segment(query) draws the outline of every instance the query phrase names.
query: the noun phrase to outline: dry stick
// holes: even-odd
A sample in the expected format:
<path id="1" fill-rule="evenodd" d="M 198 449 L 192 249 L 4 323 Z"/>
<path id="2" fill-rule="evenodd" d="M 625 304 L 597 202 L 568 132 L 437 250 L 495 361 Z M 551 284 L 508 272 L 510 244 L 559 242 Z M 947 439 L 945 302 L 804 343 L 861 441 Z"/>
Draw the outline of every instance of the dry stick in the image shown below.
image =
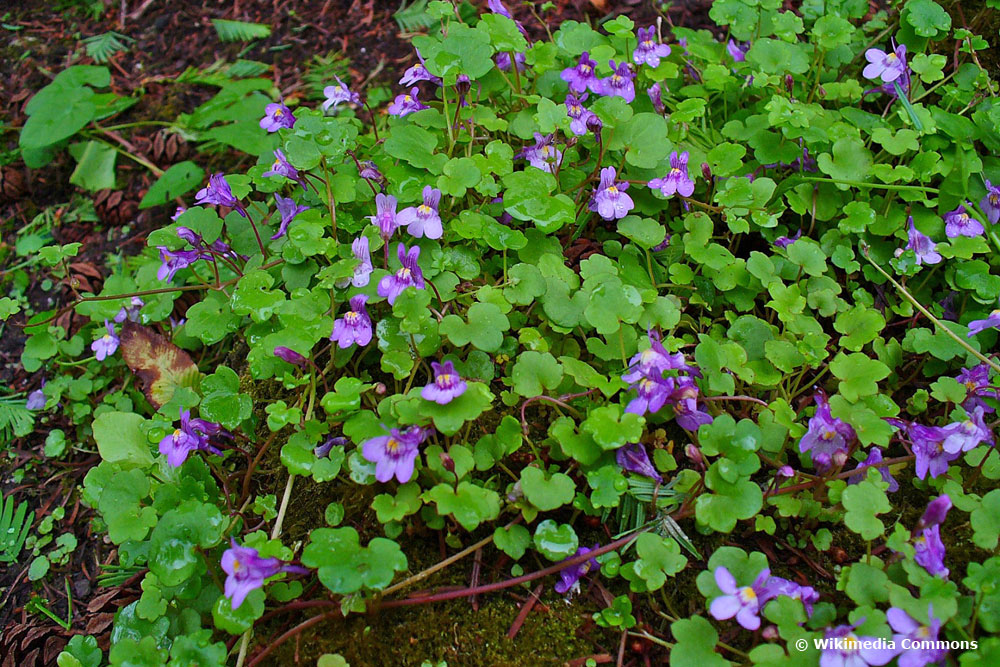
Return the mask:
<path id="1" fill-rule="evenodd" d="M 872 266 L 894 285 L 898 291 L 904 295 L 920 312 L 962 347 L 1000 373 L 1000 365 L 975 349 L 933 315 L 921 304 L 898 282 L 870 257 L 868 243 L 861 242 L 862 253 Z"/>
<path id="2" fill-rule="evenodd" d="M 532 592 L 528 598 L 524 603 L 507 634 L 507 639 L 514 639 L 538 600 L 543 588 L 543 584 L 539 584 Z"/>
<path id="3" fill-rule="evenodd" d="M 493 534 L 485 538 L 448 558 L 414 575 L 403 581 L 393 585 L 385 589 L 382 594 L 386 595 L 402 589 L 419 582 L 425 579 L 440 570 L 474 552 L 490 544 L 493 540 Z M 511 522 L 506 528 L 511 527 L 515 522 Z"/>

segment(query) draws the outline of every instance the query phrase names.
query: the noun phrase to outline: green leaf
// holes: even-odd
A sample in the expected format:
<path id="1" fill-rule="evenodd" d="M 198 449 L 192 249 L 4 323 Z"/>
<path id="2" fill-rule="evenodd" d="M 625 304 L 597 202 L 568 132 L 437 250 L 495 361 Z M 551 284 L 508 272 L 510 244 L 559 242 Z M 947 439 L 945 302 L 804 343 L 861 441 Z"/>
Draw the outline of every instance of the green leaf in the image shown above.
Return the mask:
<path id="1" fill-rule="evenodd" d="M 559 561 L 574 555 L 579 545 L 579 540 L 572 526 L 568 524 L 560 524 L 551 519 L 546 519 L 537 525 L 533 539 L 535 547 L 540 553 L 551 561 Z"/>
<path id="2" fill-rule="evenodd" d="M 1000 534 L 1000 489 L 995 489 L 984 495 L 980 504 L 971 514 L 970 519 L 972 528 L 974 532 L 973 542 L 982 549 L 992 550 L 996 548 Z"/>
<path id="3" fill-rule="evenodd" d="M 592 435 L 596 443 L 606 450 L 612 450 L 617 449 L 631 442 L 636 442 L 640 439 L 645 421 L 644 417 L 631 413 L 624 413 L 621 405 L 612 404 L 591 409 L 581 426 L 582 430 Z"/>
<path id="4" fill-rule="evenodd" d="M 848 401 L 855 402 L 861 397 L 876 394 L 878 390 L 878 382 L 889 376 L 890 370 L 886 365 L 861 353 L 854 353 L 847 355 L 841 351 L 830 364 L 830 368 L 834 375 L 840 380 L 839 391 Z"/>
<path id="5" fill-rule="evenodd" d="M 444 335 L 456 346 L 463 346 L 471 342 L 476 348 L 488 352 L 494 352 L 500 349 L 503 339 L 503 333 L 511 327 L 508 320 L 498 306 L 492 303 L 481 303 L 477 302 L 470 307 L 467 313 L 468 322 L 463 322 L 461 317 L 457 315 L 449 315 L 440 323 L 439 330 Z"/>
<path id="6" fill-rule="evenodd" d="M 575 208 L 572 199 L 563 194 L 551 195 L 556 186 L 555 179 L 552 175 L 537 169 L 533 168 L 527 170 L 514 172 L 503 177 L 505 210 L 515 219 L 534 223 L 541 231 L 547 234 L 554 232 L 575 219 Z"/>
<path id="7" fill-rule="evenodd" d="M 832 153 L 821 153 L 816 160 L 820 170 L 837 180 L 854 181 L 866 181 L 872 167 L 872 155 L 861 140 L 853 137 L 844 137 L 839 139 L 833 144 Z M 841 190 L 847 190 L 851 186 L 837 182 L 836 187 Z"/>
<path id="8" fill-rule="evenodd" d="M 457 489 L 446 483 L 439 484 L 430 490 L 424 493 L 424 499 L 435 504 L 440 515 L 452 515 L 459 524 L 468 531 L 476 530 L 480 524 L 498 518 L 500 511 L 500 497 L 496 492 L 471 483 L 467 481 L 459 482 Z"/>
<path id="9" fill-rule="evenodd" d="M 391 135 L 385 141 L 384 147 L 387 154 L 400 159 L 418 168 L 427 169 L 438 162 L 434 158 L 434 152 L 437 142 L 436 136 L 423 128 L 413 125 L 405 125 L 393 128 Z"/>
<path id="10" fill-rule="evenodd" d="M 514 391 L 525 397 L 537 396 L 543 394 L 546 389 L 553 389 L 559 385 L 563 376 L 563 369 L 554 356 L 547 352 L 527 351 L 520 354 L 515 364 L 511 375 Z"/>
<path id="11" fill-rule="evenodd" d="M 168 203 L 175 198 L 188 193 L 204 181 L 204 170 L 192 161 L 185 161 L 173 165 L 152 185 L 143 197 L 139 204 L 139 209 L 144 209 Z M 210 242 L 216 239 L 205 239 Z"/>
<path id="12" fill-rule="evenodd" d="M 687 563 L 687 559 L 681 553 L 680 547 L 674 539 L 667 537 L 661 537 L 652 533 L 646 532 L 639 535 L 636 541 L 636 551 L 639 558 L 634 567 L 634 572 L 645 581 L 647 591 L 654 591 L 659 589 L 665 584 L 667 576 L 672 576 L 683 570 Z"/>
<path id="13" fill-rule="evenodd" d="M 618 232 L 628 238 L 644 249 L 652 248 L 662 243 L 666 236 L 666 230 L 663 225 L 652 219 L 644 218 L 634 215 L 629 215 L 618 222 Z"/>
<path id="14" fill-rule="evenodd" d="M 519 524 L 503 527 L 497 527 L 494 532 L 494 543 L 498 548 L 509 556 L 515 561 L 520 559 L 524 554 L 527 548 L 531 543 L 531 536 L 527 528 Z"/>
<path id="15" fill-rule="evenodd" d="M 89 141 L 84 143 L 73 144 L 69 150 L 78 163 L 70 177 L 70 183 L 94 192 L 105 189 L 111 189 L 115 187 L 115 165 L 118 152 L 113 147 L 105 143 L 96 141 Z"/>
<path id="16" fill-rule="evenodd" d="M 946 33 L 951 29 L 951 17 L 940 5 L 932 0 L 909 0 L 904 6 L 902 15 L 906 22 L 913 27 L 915 33 L 921 37 L 936 38 L 939 34 Z"/>
<path id="17" fill-rule="evenodd" d="M 692 617 L 679 620 L 671 624 L 671 631 L 676 641 L 671 653 L 671 664 L 677 667 L 727 667 L 731 664 L 714 651 L 720 636 L 709 622 L 703 617 L 696 615 Z"/>
<path id="18" fill-rule="evenodd" d="M 844 521 L 848 528 L 859 535 L 866 541 L 871 541 L 884 534 L 885 528 L 882 522 L 876 515 L 888 512 L 892 509 L 881 483 L 868 478 L 859 483 L 848 486 L 842 494 L 841 501 L 846 510 Z M 877 470 L 874 475 L 878 476 Z"/>
<path id="19" fill-rule="evenodd" d="M 531 466 L 522 469 L 520 480 L 522 489 L 526 498 L 541 511 L 550 511 L 569 503 L 573 500 L 575 493 L 575 485 L 570 477 L 562 473 L 557 472 L 547 477 L 544 471 L 537 467 Z"/>
<path id="20" fill-rule="evenodd" d="M 840 340 L 841 346 L 848 350 L 858 351 L 866 344 L 877 338 L 885 325 L 885 319 L 877 310 L 857 305 L 851 310 L 838 314 L 834 324 L 834 329 L 843 334 Z"/>
<path id="21" fill-rule="evenodd" d="M 595 470 L 587 471 L 587 478 L 588 484 L 593 491 L 590 498 L 592 504 L 595 508 L 618 507 L 621 495 L 628 489 L 628 483 L 620 467 L 616 464 L 602 466 Z"/>
<path id="22" fill-rule="evenodd" d="M 93 422 L 92 426 L 95 440 L 102 460 L 134 467 L 147 467 L 154 463 L 148 440 L 140 427 L 145 421 L 142 416 L 129 412 L 110 411 L 100 414 Z"/>

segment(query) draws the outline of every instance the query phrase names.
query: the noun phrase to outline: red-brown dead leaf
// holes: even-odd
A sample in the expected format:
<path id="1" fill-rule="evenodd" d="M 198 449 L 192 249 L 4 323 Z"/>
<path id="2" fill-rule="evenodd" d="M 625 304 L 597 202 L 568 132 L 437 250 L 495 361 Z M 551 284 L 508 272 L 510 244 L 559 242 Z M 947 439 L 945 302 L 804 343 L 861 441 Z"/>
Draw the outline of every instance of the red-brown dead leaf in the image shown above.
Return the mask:
<path id="1" fill-rule="evenodd" d="M 123 359 L 136 376 L 142 381 L 144 393 L 152 405 L 158 408 L 170 401 L 178 387 L 195 387 L 201 377 L 197 367 L 188 354 L 151 329 L 130 321 L 125 321 L 120 338 Z"/>

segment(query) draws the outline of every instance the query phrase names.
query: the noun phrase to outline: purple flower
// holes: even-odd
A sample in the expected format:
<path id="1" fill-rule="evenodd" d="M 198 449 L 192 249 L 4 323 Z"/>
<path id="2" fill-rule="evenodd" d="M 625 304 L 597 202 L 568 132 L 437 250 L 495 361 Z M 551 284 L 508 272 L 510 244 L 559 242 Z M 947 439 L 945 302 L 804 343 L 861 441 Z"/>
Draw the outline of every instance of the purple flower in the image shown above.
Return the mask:
<path id="1" fill-rule="evenodd" d="M 717 620 L 727 620 L 734 617 L 743 628 L 750 630 L 755 630 L 759 628 L 761 623 L 759 613 L 761 605 L 759 598 L 764 589 L 765 583 L 770 575 L 770 571 L 766 569 L 760 572 L 752 585 L 740 587 L 731 573 L 723 566 L 718 566 L 714 573 L 715 582 L 723 594 L 712 600 L 709 610 L 710 614 Z"/>
<path id="2" fill-rule="evenodd" d="M 662 96 L 662 92 L 660 83 L 655 83 L 647 89 L 647 94 L 653 106 L 655 111 L 661 115 L 665 113 L 665 107 Z"/>
<path id="3" fill-rule="evenodd" d="M 334 75 L 338 85 L 328 86 L 324 88 L 323 93 L 326 98 L 321 107 L 325 112 L 332 107 L 335 111 L 339 105 L 343 103 L 349 103 L 359 105 L 362 103 L 359 93 L 350 91 L 346 84 L 338 77 Z"/>
<path id="4" fill-rule="evenodd" d="M 376 214 L 373 216 L 369 216 L 370 221 L 377 226 L 382 239 L 385 243 L 390 239 L 399 225 L 396 212 L 397 202 L 396 198 L 391 195 L 385 195 L 380 193 L 376 195 Z"/>
<path id="5" fill-rule="evenodd" d="M 674 150 L 670 156 L 671 169 L 665 177 L 650 180 L 648 184 L 649 189 L 658 190 L 668 198 L 676 193 L 684 197 L 690 197 L 694 190 L 694 183 L 688 173 L 688 164 L 689 154 L 687 150 L 679 154 Z"/>
<path id="6" fill-rule="evenodd" d="M 894 606 L 887 611 L 886 618 L 895 633 L 893 639 L 898 651 L 899 656 L 898 663 L 899 667 L 923 667 L 927 665 L 943 664 L 948 654 L 947 648 L 934 648 L 937 641 L 941 626 L 941 622 L 933 616 L 933 605 L 929 605 L 928 611 L 929 625 L 922 625 L 903 610 Z M 903 640 L 909 640 L 904 646 Z"/>
<path id="7" fill-rule="evenodd" d="M 583 52 L 580 57 L 576 66 L 563 69 L 560 75 L 563 80 L 567 82 L 571 91 L 578 94 L 582 94 L 588 90 L 600 94 L 600 83 L 595 74 L 597 63 L 589 58 L 589 52 Z"/>
<path id="8" fill-rule="evenodd" d="M 813 462 L 817 470 L 825 471 L 832 467 L 834 454 L 841 452 L 845 455 L 856 436 L 853 428 L 838 418 L 833 418 L 824 392 L 818 390 L 814 397 L 817 407 L 815 414 L 810 418 L 807 431 L 800 440 L 799 446 L 800 452 L 810 451 Z"/>
<path id="9" fill-rule="evenodd" d="M 417 49 L 416 54 L 420 61 L 406 70 L 398 83 L 404 86 L 410 86 L 420 81 L 430 81 L 439 85 L 443 82 L 440 78 L 433 75 L 427 70 L 424 59 Z"/>
<path id="10" fill-rule="evenodd" d="M 588 122 L 592 117 L 596 119 L 596 115 L 582 106 L 587 97 L 586 93 L 579 98 L 571 93 L 566 95 L 565 104 L 568 116 L 571 120 L 570 129 L 575 135 L 580 136 L 585 135 L 588 131 Z"/>
<path id="11" fill-rule="evenodd" d="M 231 606 L 234 610 L 240 607 L 249 593 L 263 586 L 266 579 L 284 572 L 295 573 L 306 573 L 307 569 L 285 564 L 277 558 L 263 558 L 255 548 L 238 545 L 231 537 L 231 547 L 224 552 L 221 561 L 221 567 L 227 574 L 224 590 L 225 596 L 231 600 Z"/>
<path id="12" fill-rule="evenodd" d="M 649 26 L 645 31 L 640 27 L 638 31 L 638 43 L 633 53 L 633 62 L 637 65 L 647 64 L 651 67 L 657 67 L 660 63 L 660 59 L 670 55 L 671 51 L 670 46 L 660 43 L 657 39 L 655 26 Z"/>
<path id="13" fill-rule="evenodd" d="M 341 349 L 345 349 L 354 344 L 365 346 L 370 342 L 373 334 L 373 327 L 365 306 L 368 296 L 363 294 L 358 294 L 349 299 L 350 309 L 342 318 L 335 320 L 330 340 L 335 341 Z"/>
<path id="14" fill-rule="evenodd" d="M 952 506 L 952 502 L 949 495 L 943 494 L 929 503 L 917 525 L 916 530 L 918 531 L 932 526 L 936 526 L 942 524 Z"/>
<path id="15" fill-rule="evenodd" d="M 948 464 L 958 458 L 960 454 L 944 451 L 944 442 L 954 431 L 954 425 L 943 427 L 924 426 L 919 424 L 908 424 L 906 429 L 912 443 L 915 457 L 915 471 L 918 478 L 924 480 L 928 473 L 934 478 L 948 470 Z"/>
<path id="16" fill-rule="evenodd" d="M 421 248 L 413 246 L 408 252 L 403 244 L 399 243 L 397 247 L 397 255 L 401 264 L 401 268 L 396 273 L 385 276 L 380 280 L 376 290 L 379 296 L 386 297 L 391 306 L 401 292 L 409 287 L 414 287 L 418 289 L 425 289 L 425 284 L 422 272 L 417 262 Z"/>
<path id="17" fill-rule="evenodd" d="M 290 348 L 283 346 L 276 346 L 274 349 L 274 355 L 289 363 L 302 367 L 306 366 L 308 362 L 307 358 Z"/>
<path id="18" fill-rule="evenodd" d="M 791 245 L 802 236 L 802 231 L 800 228 L 793 237 L 782 236 L 778 237 L 774 242 L 774 246 L 781 248 L 786 248 Z"/>
<path id="19" fill-rule="evenodd" d="M 609 96 L 617 96 L 623 98 L 626 102 L 631 103 L 635 98 L 635 92 L 633 80 L 634 76 L 630 64 L 626 62 L 616 65 L 615 60 L 610 60 L 609 64 L 612 70 L 611 75 L 599 81 L 599 90 L 594 91 L 599 94 Z"/>
<path id="20" fill-rule="evenodd" d="M 304 180 L 296 169 L 288 162 L 284 153 L 279 149 L 274 151 L 275 160 L 272 164 L 270 169 L 262 174 L 266 177 L 273 176 L 281 176 L 297 182 L 305 189 L 306 185 Z"/>
<path id="21" fill-rule="evenodd" d="M 854 633 L 855 625 L 842 625 L 835 628 L 828 628 L 825 632 L 824 636 L 827 641 L 820 656 L 820 667 L 862 667 L 866 665 L 877 666 L 885 665 L 895 657 L 896 651 L 884 640 L 871 637 L 859 637 Z"/>
<path id="22" fill-rule="evenodd" d="M 803 604 L 807 616 L 811 616 L 813 611 L 813 604 L 819 600 L 819 593 L 811 587 L 800 585 L 792 581 L 780 577 L 770 576 L 759 592 L 759 603 L 761 610 L 770 601 L 780 596 L 788 597 L 800 600 Z"/>
<path id="23" fill-rule="evenodd" d="M 502 71 L 509 71 L 511 68 L 511 60 L 509 52 L 500 52 L 495 57 L 495 62 L 498 69 Z M 518 52 L 514 54 L 514 61 L 519 72 L 526 70 L 526 57 L 524 53 Z"/>
<path id="24" fill-rule="evenodd" d="M 407 483 L 413 475 L 415 460 L 418 454 L 418 447 L 423 438 L 422 430 L 418 427 L 412 427 L 401 433 L 398 429 L 391 429 L 389 435 L 369 439 L 362 444 L 362 454 L 365 459 L 376 464 L 375 477 L 380 482 L 388 482 L 394 475 L 399 483 Z"/>
<path id="25" fill-rule="evenodd" d="M 26 400 L 25 408 L 34 411 L 44 409 L 47 399 L 43 390 L 46 383 L 45 378 L 42 378 L 40 388 L 30 393 Z"/>
<path id="26" fill-rule="evenodd" d="M 600 569 L 600 565 L 593 557 L 577 565 L 564 568 L 560 571 L 560 580 L 554 587 L 556 592 L 563 595 L 572 595 L 579 591 L 579 579 L 591 571 L 596 571 Z M 589 553 L 598 547 L 596 545 L 592 548 L 580 547 L 571 558 Z"/>
<path id="27" fill-rule="evenodd" d="M 309 209 L 309 207 L 297 205 L 295 201 L 291 198 L 285 198 L 275 192 L 275 198 L 277 205 L 278 212 L 280 213 L 281 219 L 278 230 L 271 238 L 273 240 L 280 238 L 286 234 L 289 225 L 298 214 Z"/>
<path id="28" fill-rule="evenodd" d="M 940 525 L 934 525 L 923 530 L 913 543 L 915 550 L 915 561 L 925 569 L 930 575 L 947 578 L 950 571 L 944 564 L 945 548 L 940 536 Z"/>
<path id="29" fill-rule="evenodd" d="M 744 62 L 746 59 L 746 54 L 750 47 L 750 43 L 737 42 L 732 39 L 730 39 L 727 44 L 726 49 L 729 55 L 733 58 L 734 62 Z"/>
<path id="30" fill-rule="evenodd" d="M 488 7 L 491 12 L 505 17 L 509 19 L 513 20 L 513 17 L 509 11 L 500 0 L 488 0 Z"/>
<path id="31" fill-rule="evenodd" d="M 992 414 L 995 410 L 982 400 L 982 396 L 997 398 L 997 391 L 991 387 L 989 377 L 989 366 L 984 362 L 970 369 L 963 369 L 955 379 L 966 387 L 967 395 L 961 406 L 968 412 L 978 407 L 982 407 L 984 412 Z"/>
<path id="32" fill-rule="evenodd" d="M 196 204 L 209 204 L 223 206 L 235 209 L 242 217 L 247 217 L 245 209 L 239 201 L 233 194 L 229 186 L 222 173 L 220 172 L 210 176 L 208 186 L 200 190 L 196 195 Z"/>
<path id="33" fill-rule="evenodd" d="M 986 215 L 991 224 L 997 224 L 1000 220 L 1000 186 L 995 186 L 986 178 L 985 183 L 987 193 L 981 201 L 980 206 Z"/>
<path id="34" fill-rule="evenodd" d="M 265 108 L 265 114 L 259 123 L 260 127 L 270 133 L 276 132 L 282 128 L 292 128 L 296 121 L 296 119 L 289 108 L 282 103 L 270 103 Z"/>
<path id="35" fill-rule="evenodd" d="M 877 468 L 885 482 L 889 483 L 888 492 L 894 492 L 899 490 L 899 484 L 892 476 L 887 466 L 883 466 Z M 873 447 L 865 461 L 861 463 L 858 467 L 872 466 L 883 461 L 881 450 L 877 447 Z M 849 477 L 848 484 L 856 484 L 861 482 L 867 475 L 867 469 Z"/>
<path id="36" fill-rule="evenodd" d="M 176 222 L 181 215 L 188 210 L 183 206 L 178 206 L 174 213 L 171 217 L 170 220 Z"/>
<path id="37" fill-rule="evenodd" d="M 894 47 L 893 51 L 888 53 L 876 48 L 870 48 L 865 53 L 865 57 L 869 64 L 863 69 L 863 77 L 873 80 L 880 79 L 885 83 L 892 83 L 904 75 L 907 69 L 906 56 L 906 46 L 901 44 Z"/>
<path id="38" fill-rule="evenodd" d="M 327 458 L 334 447 L 343 447 L 349 442 L 347 438 L 338 436 L 332 436 L 323 443 L 314 447 L 313 452 L 317 459 Z"/>
<path id="39" fill-rule="evenodd" d="M 1000 327 L 1000 309 L 994 309 L 985 319 L 973 320 L 968 324 L 969 330 L 966 337 L 971 337 L 987 329 Z"/>
<path id="40" fill-rule="evenodd" d="M 647 335 L 650 346 L 645 350 L 634 355 L 629 361 L 629 372 L 623 375 L 621 379 L 631 383 L 636 382 L 643 377 L 662 379 L 664 371 L 677 370 L 697 375 L 698 370 L 687 364 L 682 353 L 671 354 L 662 346 L 660 334 L 653 329 L 649 329 Z"/>
<path id="41" fill-rule="evenodd" d="M 984 442 L 990 445 L 994 444 L 992 432 L 985 423 L 983 419 L 984 409 L 980 406 L 973 410 L 965 421 L 952 423 L 947 427 L 951 432 L 945 439 L 942 446 L 945 451 L 951 453 L 958 453 L 970 451 Z"/>
<path id="42" fill-rule="evenodd" d="M 397 96 L 394 101 L 388 108 L 388 114 L 402 117 L 411 113 L 431 108 L 420 102 L 418 98 L 419 90 L 417 87 L 412 87 L 409 93 L 404 93 Z"/>
<path id="43" fill-rule="evenodd" d="M 616 182 L 616 171 L 614 167 L 606 167 L 601 170 L 600 183 L 591 200 L 589 206 L 590 210 L 595 211 L 606 220 L 614 220 L 624 218 L 634 206 L 634 202 L 626 192 L 629 186 L 628 182 Z"/>
<path id="44" fill-rule="evenodd" d="M 616 461 L 621 468 L 627 471 L 648 477 L 658 482 L 662 483 L 662 477 L 650 461 L 648 454 L 643 444 L 638 442 L 627 444 L 616 451 Z"/>
<path id="45" fill-rule="evenodd" d="M 446 405 L 466 392 L 467 385 L 457 372 L 452 361 L 446 361 L 445 363 L 431 362 L 435 379 L 421 390 L 421 397 L 425 400 L 434 402 L 440 405 Z"/>
<path id="46" fill-rule="evenodd" d="M 222 428 L 217 424 L 200 419 L 190 419 L 190 410 L 180 410 L 181 426 L 165 437 L 159 443 L 159 452 L 167 457 L 167 462 L 174 467 L 178 467 L 182 465 L 192 451 L 201 450 L 207 450 L 219 454 L 219 450 L 210 445 L 210 437 L 222 432 Z"/>
<path id="47" fill-rule="evenodd" d="M 919 267 L 922 263 L 931 264 L 939 263 L 942 259 L 941 255 L 936 250 L 936 245 L 930 238 L 916 229 L 912 216 L 908 217 L 908 242 L 906 248 L 914 251 L 916 255 L 916 263 Z"/>
<path id="48" fill-rule="evenodd" d="M 977 220 L 968 214 L 964 205 L 959 205 L 956 209 L 944 215 L 944 220 L 946 224 L 946 237 L 953 238 L 960 236 L 974 237 L 982 235 L 984 231 L 983 225 Z"/>
<path id="49" fill-rule="evenodd" d="M 399 212 L 396 222 L 400 226 L 406 226 L 409 233 L 416 238 L 426 237 L 430 239 L 440 239 L 443 233 L 442 221 L 438 211 L 441 195 L 441 191 L 428 185 L 424 187 L 422 192 L 423 200 L 422 205 L 409 207 Z"/>
<path id="50" fill-rule="evenodd" d="M 369 160 L 360 162 L 361 167 L 359 171 L 359 176 L 364 179 L 371 180 L 381 183 L 384 179 L 384 177 L 379 170 L 375 162 Z"/>
<path id="51" fill-rule="evenodd" d="M 114 330 L 113 325 L 106 319 L 105 321 L 106 333 L 96 340 L 91 345 L 91 350 L 95 353 L 97 361 L 102 361 L 109 356 L 113 355 L 118 348 L 120 341 Z"/>
<path id="52" fill-rule="evenodd" d="M 555 148 L 553 144 L 554 140 L 554 135 L 544 136 L 539 133 L 534 132 L 535 144 L 522 150 L 516 157 L 527 159 L 530 165 L 549 173 L 553 173 L 554 169 L 553 165 L 559 162 L 562 157 L 562 152 Z"/>
<path id="53" fill-rule="evenodd" d="M 677 423 L 686 430 L 694 432 L 698 430 L 701 425 L 713 423 L 713 418 L 710 414 L 699 408 L 697 401 L 699 389 L 691 377 L 681 377 L 676 379 L 676 386 L 668 400 L 673 406 Z"/>
<path id="54" fill-rule="evenodd" d="M 161 265 L 158 270 L 157 275 L 158 279 L 162 281 L 171 282 L 178 271 L 191 265 L 198 260 L 202 258 L 202 254 L 199 250 L 181 251 L 172 251 L 165 247 L 158 247 L 161 261 Z"/>
<path id="55" fill-rule="evenodd" d="M 356 287 L 362 287 L 367 286 L 370 280 L 370 275 L 373 271 L 373 267 L 370 254 L 369 241 L 367 237 L 361 236 L 352 242 L 352 253 L 355 259 L 359 260 L 359 264 L 355 269 L 353 277 L 336 283 L 337 287 L 343 288 L 350 284 Z"/>
<path id="56" fill-rule="evenodd" d="M 126 320 L 137 322 L 138 320 L 140 309 L 146 304 L 140 297 L 131 297 L 130 304 L 127 308 L 124 305 L 115 316 L 114 321 L 119 324 L 124 322 Z M 180 228 L 178 232 L 180 235 Z"/>
<path id="57" fill-rule="evenodd" d="M 659 380 L 643 377 L 630 388 L 637 390 L 637 396 L 629 402 L 624 412 L 643 415 L 649 412 L 657 412 L 664 406 L 672 391 L 671 384 L 663 380 Z"/>

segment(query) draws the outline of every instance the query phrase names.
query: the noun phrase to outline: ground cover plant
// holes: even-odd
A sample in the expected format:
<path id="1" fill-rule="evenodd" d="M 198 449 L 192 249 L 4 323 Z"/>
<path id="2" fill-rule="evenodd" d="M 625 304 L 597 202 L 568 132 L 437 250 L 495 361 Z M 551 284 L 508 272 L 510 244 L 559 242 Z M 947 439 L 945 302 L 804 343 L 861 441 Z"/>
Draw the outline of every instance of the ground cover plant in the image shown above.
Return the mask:
<path id="1" fill-rule="evenodd" d="M 247 168 L 205 174 L 194 164 L 155 174 L 149 207 L 186 195 L 170 224 L 149 234 L 146 251 L 119 264 L 100 291 L 27 319 L 22 365 L 47 381 L 11 411 L 65 411 L 73 425 L 45 448 L 93 442 L 99 457 L 84 479 L 80 500 L 97 512 L 93 527 L 118 549 L 112 582 L 138 576 L 142 595 L 116 612 L 109 647 L 82 633 L 59 656 L 59 665 L 372 663 L 358 645 L 369 641 L 402 664 L 439 664 L 448 654 L 385 628 L 412 607 L 430 616 L 438 605 L 517 589 L 526 597 L 506 619 L 511 651 L 469 650 L 466 664 L 518 664 L 537 659 L 517 651 L 518 634 L 547 600 L 553 644 L 541 660 L 562 663 L 863 665 L 992 664 L 1000 653 L 1000 606 L 994 581 L 1000 569 L 1000 457 L 994 446 L 1000 281 L 996 274 L 1000 193 L 998 82 L 982 64 L 990 43 L 932 0 L 907 0 L 877 12 L 857 0 L 803 3 L 791 12 L 776 1 L 722 0 L 709 12 L 722 34 L 618 17 L 595 26 L 573 20 L 549 27 L 542 16 L 491 0 L 481 15 L 449 2 L 425 2 L 428 33 L 413 37 L 414 59 L 390 95 L 355 88 L 333 74 L 315 104 L 268 97 L 260 80 L 231 84 L 187 120 L 250 157 Z M 47 160 L 76 140 L 77 179 L 106 178 L 115 161 L 92 124 L 128 107 L 107 88 L 107 68 L 77 65 L 62 72 L 30 102 L 20 140 L 24 160 Z M 1 503 L 2 556 L 53 541 L 51 524 L 25 536 L 25 507 Z M 79 243 L 39 249 L 37 261 L 65 273 Z M 43 570 L 76 546 L 57 537 Z M 594 606 L 583 615 L 560 616 L 562 600 Z M 70 310 L 88 323 L 71 331 L 58 324 Z M 546 36 L 532 40 L 521 19 L 541 21 Z M 9 318 L 20 306 L 9 296 L 0 302 Z"/>

